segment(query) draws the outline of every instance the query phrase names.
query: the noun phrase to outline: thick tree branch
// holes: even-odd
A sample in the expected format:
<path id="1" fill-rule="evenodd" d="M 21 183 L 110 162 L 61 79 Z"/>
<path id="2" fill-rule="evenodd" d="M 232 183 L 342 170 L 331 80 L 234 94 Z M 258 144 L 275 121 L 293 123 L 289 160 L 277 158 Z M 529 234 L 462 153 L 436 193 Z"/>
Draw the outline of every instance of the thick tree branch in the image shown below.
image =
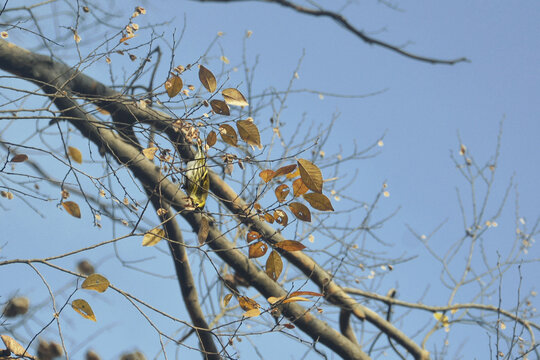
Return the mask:
<path id="1" fill-rule="evenodd" d="M 287 0 L 262 0 L 262 2 L 275 3 L 294 10 L 300 13 L 312 16 L 329 18 L 331 19 L 368 44 L 382 47 L 411 59 L 432 64 L 438 64 L 453 65 L 462 62 L 469 62 L 471 61 L 464 57 L 448 60 L 422 56 L 404 50 L 399 47 L 377 39 L 367 35 L 361 30 L 354 26 L 342 15 L 336 12 L 320 9 L 315 9 L 304 7 Z M 247 0 L 196 0 L 200 2 L 230 2 L 245 1 Z"/>

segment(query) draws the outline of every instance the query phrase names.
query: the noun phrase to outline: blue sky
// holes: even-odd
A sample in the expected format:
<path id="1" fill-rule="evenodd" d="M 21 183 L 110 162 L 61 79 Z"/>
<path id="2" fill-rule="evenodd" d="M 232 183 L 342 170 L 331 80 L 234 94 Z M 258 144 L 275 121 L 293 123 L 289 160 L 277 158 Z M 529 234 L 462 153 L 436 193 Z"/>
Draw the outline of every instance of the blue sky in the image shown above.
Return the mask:
<path id="1" fill-rule="evenodd" d="M 460 211 L 456 197 L 456 186 L 466 194 L 468 188 L 450 158 L 450 152 L 460 159 L 458 134 L 479 163 L 487 162 L 495 149 L 500 123 L 504 118 L 497 180 L 492 191 L 495 209 L 512 176 L 519 192 L 519 213 L 528 225 L 538 220 L 540 195 L 538 188 L 540 151 L 537 143 L 540 132 L 540 38 L 540 3 L 525 0 L 518 4 L 502 1 L 467 2 L 419 2 L 401 5 L 402 11 L 395 11 L 377 2 L 350 5 L 343 14 L 355 25 L 376 37 L 394 44 L 407 44 L 407 51 L 437 58 L 466 57 L 472 61 L 451 66 L 420 63 L 381 48 L 367 45 L 329 20 L 304 16 L 274 5 L 251 2 L 221 4 L 189 2 L 174 4 L 144 4 L 149 13 L 139 21 L 142 32 L 146 24 L 174 19 L 171 26 L 159 28 L 169 38 L 174 25 L 180 33 L 186 19 L 186 32 L 176 54 L 175 65 L 195 61 L 219 31 L 224 31 L 218 45 L 231 62 L 230 68 L 240 63 L 244 33 L 249 29 L 254 33 L 247 41 L 247 57 L 251 61 L 260 56 L 253 88 L 260 90 L 273 86 L 280 90 L 285 89 L 301 56 L 306 52 L 293 88 L 354 95 L 385 91 L 377 96 L 350 99 L 306 93 L 292 95 L 281 121 L 285 123 L 284 133 L 292 128 L 304 115 L 315 123 L 327 123 L 336 112 L 340 114 L 325 152 L 350 151 L 354 142 L 363 148 L 386 134 L 380 156 L 358 162 L 359 177 L 344 195 L 370 201 L 386 180 L 390 194 L 379 207 L 382 215 L 401 207 L 400 211 L 382 230 L 385 239 L 395 243 L 393 251 L 419 255 L 419 259 L 397 267 L 386 279 L 381 292 L 392 286 L 398 287 L 400 299 L 416 301 L 427 286 L 431 289 L 424 301 L 431 304 L 446 303 L 449 292 L 440 288 L 439 269 L 416 239 L 407 230 L 406 223 L 422 234 L 427 234 L 443 221 L 448 221 L 431 243 L 440 251 L 464 234 Z M 4 214 L 2 224 L 9 243 L 0 254 L 6 258 L 56 255 L 53 249 L 79 248 L 90 242 L 110 238 L 110 228 L 99 231 L 90 227 L 91 219 L 68 220 L 51 205 L 46 219 L 41 219 L 21 203 L 13 203 Z M 135 344 L 150 357 L 160 348 L 157 338 L 147 324 L 141 325 L 135 311 L 126 306 L 126 311 L 109 313 L 111 306 L 125 305 L 120 296 L 111 295 L 105 300 L 95 300 L 95 313 L 102 314 L 110 336 L 99 335 L 93 323 L 71 323 L 78 333 L 88 334 L 109 349 L 110 357 Z M 91 255 L 102 263 L 100 272 L 107 273 L 115 284 L 178 314 L 179 293 L 175 284 L 168 295 L 153 296 L 155 292 L 163 294 L 172 283 L 119 267 L 109 250 Z M 507 205 L 498 221 L 499 226 L 490 230 L 488 254 L 493 257 L 506 251 L 515 234 L 515 194 L 513 189 Z M 489 340 L 487 335 L 477 343 L 466 342 L 460 351 L 451 347 L 450 355 L 485 358 Z M 503 304 L 514 305 L 518 275 L 516 268 L 503 275 Z M 539 267 L 538 263 L 522 265 L 522 293 L 534 290 Z M 35 282 L 35 274 L 27 268 L 22 272 L 15 267 L 1 270 L 12 275 L 9 286 L 23 279 Z M 131 259 L 146 257 L 138 245 L 124 248 Z M 167 275 L 172 275 L 172 264 L 162 265 L 156 252 L 153 264 Z M 105 82 L 104 67 L 93 66 L 88 73 Z M 230 84 L 244 86 L 242 73 L 230 72 Z M 290 349 L 272 349 L 274 357 L 294 358 Z M 274 335 L 263 335 L 251 341 L 270 344 L 280 339 Z M 210 68 L 221 68 L 218 50 L 207 60 Z M 538 259 L 540 254 L 534 243 L 523 260 Z M 423 314 L 416 324 L 402 324 L 404 329 L 415 328 L 431 319 Z M 127 336 L 121 332 L 125 324 L 137 326 L 139 330 Z M 59 283 L 71 279 L 46 270 L 50 277 Z M 17 248 L 15 238 L 23 238 L 31 248 Z M 245 358 L 254 358 L 247 346 L 242 348 Z M 462 326 L 456 330 L 466 334 L 474 326 Z M 59 224 L 66 227 L 66 233 L 58 234 Z M 153 285 L 151 294 L 144 295 L 149 283 Z M 75 259 L 60 262 L 72 267 Z M 124 11 L 127 19 L 134 4 Z M 28 286 L 30 297 L 38 291 Z M 496 296 L 485 302 L 496 304 Z M 451 346 L 464 339 L 458 336 Z M 136 65 L 125 64 L 128 71 Z M 267 119 L 254 119 L 266 123 Z"/>

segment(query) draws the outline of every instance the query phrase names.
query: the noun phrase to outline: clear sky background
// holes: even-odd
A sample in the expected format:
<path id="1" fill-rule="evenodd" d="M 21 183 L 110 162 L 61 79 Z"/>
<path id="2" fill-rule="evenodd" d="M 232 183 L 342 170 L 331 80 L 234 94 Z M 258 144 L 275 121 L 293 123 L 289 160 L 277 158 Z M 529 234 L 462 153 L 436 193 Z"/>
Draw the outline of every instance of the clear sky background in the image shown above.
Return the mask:
<path id="1" fill-rule="evenodd" d="M 343 195 L 371 201 L 386 180 L 390 194 L 380 206 L 381 214 L 388 214 L 400 206 L 400 211 L 382 230 L 384 239 L 395 244 L 395 252 L 419 255 L 419 259 L 399 266 L 386 279 L 381 291 L 397 286 L 399 298 L 415 302 L 430 288 L 423 302 L 444 305 L 450 294 L 439 285 L 439 267 L 407 229 L 407 223 L 420 234 L 428 234 L 442 222 L 448 220 L 432 241 L 442 249 L 463 235 L 461 214 L 456 197 L 456 186 L 468 197 L 468 186 L 450 158 L 451 153 L 460 159 L 458 134 L 478 163 L 483 164 L 493 156 L 502 119 L 502 135 L 497 180 L 492 191 L 494 210 L 513 176 L 514 187 L 496 228 L 490 229 L 488 254 L 493 258 L 506 252 L 516 235 L 516 193 L 519 193 L 519 215 L 530 228 L 540 217 L 539 167 L 540 107 L 540 3 L 535 1 L 416 2 L 397 5 L 402 11 L 393 10 L 376 1 L 350 4 L 342 13 L 355 25 L 375 37 L 396 45 L 407 44 L 405 49 L 416 54 L 445 59 L 467 57 L 472 62 L 453 65 L 432 65 L 408 59 L 382 48 L 367 45 L 330 20 L 305 16 L 275 5 L 252 2 L 227 3 L 167 2 L 142 4 L 149 13 L 138 22 L 143 32 L 145 24 L 171 20 L 171 25 L 155 30 L 170 39 L 174 27 L 180 32 L 185 24 L 186 30 L 176 54 L 175 65 L 195 61 L 220 31 L 219 47 L 231 62 L 230 68 L 241 63 L 243 37 L 248 29 L 254 33 L 247 41 L 247 56 L 251 61 L 260 56 L 253 88 L 260 91 L 271 85 L 280 90 L 285 90 L 301 56 L 306 52 L 292 89 L 311 89 L 316 93 L 293 94 L 281 119 L 286 125 L 283 131 L 293 128 L 303 115 L 316 124 L 328 122 L 336 112 L 340 114 L 325 152 L 331 154 L 350 151 L 355 143 L 362 149 L 386 134 L 380 156 L 358 162 L 358 180 Z M 39 207 L 48 216 L 43 220 L 22 203 L 13 201 L 1 217 L 3 243 L 7 242 L 0 254 L 4 259 L 48 256 L 110 238 L 110 227 L 98 230 L 91 227 L 91 219 L 67 219 L 52 202 Z M 75 331 L 69 338 L 80 345 L 81 353 L 87 340 L 94 338 L 104 359 L 113 358 L 131 347 L 141 349 L 150 359 L 159 349 L 159 343 L 153 331 L 119 295 L 111 295 L 105 300 L 95 300 L 94 308 L 100 321 L 97 325 L 74 318 L 66 327 Z M 177 286 L 165 292 L 172 282 L 118 268 L 118 261 L 110 255 L 110 249 L 93 255 L 102 265 L 97 269 L 128 291 L 183 316 L 176 310 L 181 299 Z M 1 269 L 2 301 L 17 287 L 34 301 L 42 301 L 47 293 L 37 289 L 35 272 L 23 265 Z M 489 358 L 489 339 L 487 335 L 473 344 L 462 336 L 449 340 L 453 346 L 448 358 Z M 540 265 L 526 261 L 540 258 L 538 247 L 534 244 L 524 253 L 522 295 L 536 289 Z M 263 358 L 297 358 L 293 348 L 275 346 L 278 336 L 264 335 L 250 339 L 266 350 L 264 343 L 271 345 L 272 354 Z M 516 267 L 503 275 L 502 291 L 503 304 L 510 306 L 516 303 L 518 273 Z M 382 91 L 380 95 L 365 98 L 319 97 L 317 92 L 359 95 Z M 107 84 L 106 65 L 89 68 L 89 74 Z M 72 279 L 46 270 L 51 282 L 61 284 Z M 166 263 L 155 269 L 157 273 L 173 275 L 172 263 Z M 242 87 L 243 74 L 231 72 L 230 83 Z M 209 67 L 220 68 L 219 52 L 212 52 L 216 57 L 208 59 Z M 463 325 L 453 330 L 464 334 L 477 328 Z M 257 358 L 245 345 L 241 358 Z M 123 10 L 127 19 L 136 3 L 131 3 Z M 136 243 L 132 248 L 139 253 L 128 258 L 145 257 Z M 77 259 L 69 259 L 59 263 L 72 268 Z M 72 24 L 59 24 L 55 31 L 62 32 Z M 428 315 L 417 319 L 419 324 L 432 320 Z M 14 33 L 9 39 L 22 47 Z M 495 295 L 485 303 L 497 305 Z M 126 323 L 134 330 L 125 334 Z M 144 295 L 150 283 L 152 294 Z M 533 297 L 533 306 L 538 306 L 538 299 Z M 97 330 L 106 323 L 106 331 Z M 406 331 L 411 324 L 401 324 Z M 352 169 L 343 176 L 355 174 Z M 269 119 L 254 119 L 265 123 Z"/>

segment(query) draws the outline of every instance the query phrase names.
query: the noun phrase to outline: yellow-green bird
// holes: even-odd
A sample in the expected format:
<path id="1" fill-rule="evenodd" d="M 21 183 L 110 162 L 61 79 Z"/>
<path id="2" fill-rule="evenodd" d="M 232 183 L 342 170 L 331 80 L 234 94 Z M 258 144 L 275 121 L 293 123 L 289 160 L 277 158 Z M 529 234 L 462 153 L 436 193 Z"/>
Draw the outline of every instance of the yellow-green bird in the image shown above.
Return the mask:
<path id="1" fill-rule="evenodd" d="M 208 169 L 206 165 L 206 156 L 199 145 L 193 161 L 188 161 L 187 170 L 185 174 L 184 187 L 188 196 L 191 200 L 195 208 L 199 208 L 202 209 L 205 205 L 209 189 L 209 180 Z"/>

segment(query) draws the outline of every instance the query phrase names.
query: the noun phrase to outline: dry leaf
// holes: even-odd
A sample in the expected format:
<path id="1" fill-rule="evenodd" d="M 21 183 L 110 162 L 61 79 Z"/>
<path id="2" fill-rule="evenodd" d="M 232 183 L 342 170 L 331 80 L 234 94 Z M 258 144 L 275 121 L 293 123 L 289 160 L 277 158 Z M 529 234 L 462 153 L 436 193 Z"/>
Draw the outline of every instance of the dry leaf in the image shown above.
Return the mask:
<path id="1" fill-rule="evenodd" d="M 208 236 L 210 228 L 209 229 L 209 224 L 208 219 L 204 216 L 201 217 L 200 227 L 198 233 L 198 241 L 200 245 L 204 244 Z"/>
<path id="2" fill-rule="evenodd" d="M 324 194 L 318 193 L 311 193 L 307 194 L 304 194 L 304 199 L 315 209 L 322 211 L 334 211 L 334 210 L 330 201 Z"/>
<path id="3" fill-rule="evenodd" d="M 210 148 L 216 144 L 217 140 L 217 136 L 215 132 L 211 130 L 207 137 L 206 142 L 207 146 Z"/>
<path id="4" fill-rule="evenodd" d="M 247 101 L 241 92 L 234 88 L 227 88 L 222 91 L 222 94 L 226 103 L 229 105 L 234 106 L 239 106 L 244 107 L 249 105 Z"/>
<path id="5" fill-rule="evenodd" d="M 143 238 L 142 245 L 143 246 L 153 246 L 160 242 L 165 236 L 165 232 L 164 229 L 160 228 L 155 228 L 145 234 Z"/>
<path id="6" fill-rule="evenodd" d="M 303 244 L 297 241 L 293 240 L 283 240 L 273 245 L 276 247 L 286 251 L 298 251 L 302 250 L 306 248 Z"/>
<path id="7" fill-rule="evenodd" d="M 250 310 L 249 310 L 244 313 L 243 314 L 244 317 L 255 317 L 260 315 L 261 314 L 260 309 L 252 309 Z"/>
<path id="8" fill-rule="evenodd" d="M 247 242 L 249 243 L 254 240 L 261 238 L 261 235 L 256 231 L 250 231 L 247 235 Z"/>
<path id="9" fill-rule="evenodd" d="M 284 175 L 291 173 L 295 170 L 296 170 L 297 166 L 296 164 L 292 164 L 292 165 L 283 166 L 275 171 L 274 177 L 276 177 Z"/>
<path id="10" fill-rule="evenodd" d="M 309 161 L 304 159 L 299 159 L 298 164 L 301 177 L 303 182 L 308 188 L 317 193 L 322 193 L 322 189 L 323 181 L 322 174 L 319 168 L 315 165 Z"/>
<path id="11" fill-rule="evenodd" d="M 28 160 L 28 156 L 24 154 L 17 154 L 9 161 L 15 163 L 23 162 Z"/>
<path id="12" fill-rule="evenodd" d="M 223 302 L 223 306 L 226 307 L 229 303 L 233 295 L 232 294 L 228 294 L 224 297 Z"/>
<path id="13" fill-rule="evenodd" d="M 263 180 L 266 184 L 267 183 L 273 178 L 275 173 L 273 170 L 267 169 L 268 170 L 263 170 L 259 175 Z"/>
<path id="14" fill-rule="evenodd" d="M 268 245 L 267 245 L 263 242 L 256 242 L 258 243 L 251 244 L 249 247 L 249 258 L 256 258 L 261 257 L 265 255 L 268 249 Z"/>
<path id="15" fill-rule="evenodd" d="M 99 274 L 94 273 L 94 274 L 89 275 L 85 280 L 82 285 L 82 288 L 88 290 L 94 290 L 101 293 L 107 290 L 110 284 L 107 278 Z"/>
<path id="16" fill-rule="evenodd" d="M 303 184 L 302 178 L 297 178 L 293 183 L 293 196 L 296 197 L 300 196 L 306 193 L 309 189 L 304 183 Z"/>
<path id="17" fill-rule="evenodd" d="M 89 319 L 96 322 L 96 318 L 91 307 L 90 306 L 86 301 L 81 299 L 77 299 L 72 302 L 72 308 L 82 316 L 87 319 Z"/>
<path id="18" fill-rule="evenodd" d="M 156 152 L 159 149 L 156 147 L 151 147 L 142 150 L 143 155 L 150 160 L 153 160 Z"/>
<path id="19" fill-rule="evenodd" d="M 236 147 L 238 141 L 236 132 L 233 127 L 227 124 L 221 124 L 219 128 L 221 137 L 224 142 L 228 144 Z"/>
<path id="20" fill-rule="evenodd" d="M 165 88 L 169 97 L 172 98 L 179 94 L 182 89 L 183 85 L 182 79 L 178 76 L 174 75 L 165 82 Z"/>
<path id="21" fill-rule="evenodd" d="M 199 78 L 203 86 L 211 93 L 215 91 L 217 86 L 216 80 L 214 76 L 211 71 L 204 67 L 204 66 L 200 65 L 199 70 Z"/>
<path id="22" fill-rule="evenodd" d="M 17 342 L 16 340 L 11 337 L 7 335 L 1 335 L 0 337 L 5 345 L 7 350 L 17 357 L 24 357 L 32 359 L 36 359 L 35 357 L 26 352 L 24 347 Z M 6 359 L 8 359 L 7 356 Z"/>
<path id="23" fill-rule="evenodd" d="M 80 164 L 82 163 L 82 153 L 78 149 L 74 147 L 68 146 L 68 155 L 76 162 Z"/>
<path id="24" fill-rule="evenodd" d="M 275 211 L 273 216 L 276 222 L 281 225 L 285 227 L 288 223 L 288 217 L 286 213 L 282 210 L 279 210 L 279 209 Z"/>
<path id="25" fill-rule="evenodd" d="M 271 278 L 275 281 L 278 279 L 282 271 L 283 267 L 283 263 L 281 257 L 277 251 L 273 250 L 272 251 L 267 260 L 265 269 L 267 274 Z"/>
<path id="26" fill-rule="evenodd" d="M 66 201 L 61 203 L 64 208 L 68 213 L 69 214 L 74 217 L 81 218 L 81 213 L 78 204 L 72 201 Z"/>
<path id="27" fill-rule="evenodd" d="M 292 202 L 294 203 L 289 204 L 289 208 L 294 215 L 300 220 L 308 222 L 311 222 L 311 214 L 309 210 L 306 206 L 302 204 L 297 202 Z"/>
<path id="28" fill-rule="evenodd" d="M 260 140 L 260 135 L 257 126 L 252 122 L 248 120 L 240 120 L 236 122 L 236 123 L 240 137 L 249 145 L 262 149 L 262 146 Z"/>
<path id="29" fill-rule="evenodd" d="M 285 184 L 282 184 L 275 188 L 275 194 L 278 201 L 278 202 L 282 203 L 286 201 L 286 198 L 290 191 L 289 187 Z"/>
<path id="30" fill-rule="evenodd" d="M 227 104 L 223 101 L 214 99 L 210 101 L 210 105 L 212 109 L 216 114 L 228 116 L 230 115 L 230 110 Z"/>

